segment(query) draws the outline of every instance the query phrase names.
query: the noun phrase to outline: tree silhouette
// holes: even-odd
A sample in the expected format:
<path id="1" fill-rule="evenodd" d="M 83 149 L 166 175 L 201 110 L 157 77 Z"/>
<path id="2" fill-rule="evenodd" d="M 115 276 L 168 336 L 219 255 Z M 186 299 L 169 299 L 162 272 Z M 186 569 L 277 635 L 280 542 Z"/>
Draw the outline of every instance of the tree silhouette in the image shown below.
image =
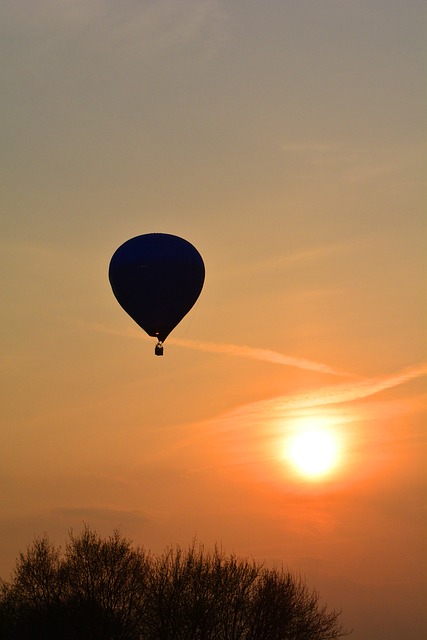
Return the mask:
<path id="1" fill-rule="evenodd" d="M 283 570 L 269 569 L 254 561 L 225 555 L 217 548 L 209 552 L 194 543 L 186 551 L 176 546 L 157 556 L 135 547 L 117 532 L 105 540 L 87 526 L 79 535 L 71 534 L 64 552 L 54 546 L 46 536 L 35 540 L 18 558 L 10 581 L 0 583 L 0 639 L 5 640 L 47 640 L 60 638 L 64 640 L 334 640 L 347 634 L 340 623 L 340 613 L 320 604 L 317 592 L 309 589 L 300 579 Z"/>

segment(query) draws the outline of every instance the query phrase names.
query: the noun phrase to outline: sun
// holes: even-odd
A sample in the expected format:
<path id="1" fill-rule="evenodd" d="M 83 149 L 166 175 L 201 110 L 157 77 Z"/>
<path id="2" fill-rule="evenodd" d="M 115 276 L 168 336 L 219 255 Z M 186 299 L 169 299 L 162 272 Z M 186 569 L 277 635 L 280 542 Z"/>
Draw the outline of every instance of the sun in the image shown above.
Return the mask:
<path id="1" fill-rule="evenodd" d="M 321 478 L 329 474 L 334 470 L 338 463 L 339 457 L 339 443 L 337 435 L 331 427 L 323 421 L 310 420 L 308 421 L 302 421 L 295 429 L 285 446 L 285 456 L 297 472 L 308 479 L 316 479 Z"/>

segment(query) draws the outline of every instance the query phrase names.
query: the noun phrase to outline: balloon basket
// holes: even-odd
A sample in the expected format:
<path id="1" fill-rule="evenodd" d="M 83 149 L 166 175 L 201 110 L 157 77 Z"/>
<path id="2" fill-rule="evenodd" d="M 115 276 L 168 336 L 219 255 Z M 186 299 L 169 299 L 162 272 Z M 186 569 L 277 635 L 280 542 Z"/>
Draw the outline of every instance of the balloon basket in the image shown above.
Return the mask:
<path id="1" fill-rule="evenodd" d="M 155 355 L 158 356 L 163 356 L 163 346 L 162 342 L 158 342 L 156 346 L 155 347 Z"/>

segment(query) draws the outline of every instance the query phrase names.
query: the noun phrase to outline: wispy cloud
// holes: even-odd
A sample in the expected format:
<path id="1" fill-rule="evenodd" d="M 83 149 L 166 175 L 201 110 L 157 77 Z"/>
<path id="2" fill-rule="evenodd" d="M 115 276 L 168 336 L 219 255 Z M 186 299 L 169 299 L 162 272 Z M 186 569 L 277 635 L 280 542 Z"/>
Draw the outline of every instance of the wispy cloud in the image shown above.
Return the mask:
<path id="1" fill-rule="evenodd" d="M 201 341 L 169 338 L 169 342 L 176 345 L 205 352 L 222 354 L 236 357 L 240 357 L 307 370 L 315 371 L 336 376 L 350 376 L 354 374 L 339 371 L 326 364 L 287 355 L 272 350 L 250 346 L 225 343 L 216 343 Z"/>
<path id="2" fill-rule="evenodd" d="M 288 247 L 281 252 L 272 253 L 267 257 L 260 259 L 252 259 L 237 265 L 232 265 L 228 264 L 226 269 L 219 271 L 218 276 L 229 281 L 231 277 L 236 277 L 252 275 L 257 278 L 262 277 L 269 273 L 283 271 L 290 269 L 311 267 L 315 264 L 322 264 L 342 256 L 347 257 L 359 252 L 369 240 L 369 238 L 356 237 L 355 239 L 343 242 L 337 242 L 320 245 L 307 246 L 297 250 L 290 250 Z M 323 290 L 322 293 L 334 293 L 339 290 L 335 288 L 330 288 L 327 290 Z"/>
<path id="3" fill-rule="evenodd" d="M 225 14 L 222 4 L 219 0 L 183 0 L 179 3 L 168 0 L 159 0 L 155 3 L 139 2 L 132 0 L 123 0 L 119 5 L 105 0 L 92 0 L 88 3 L 83 0 L 74 0 L 70 2 L 58 2 L 54 0 L 41 0 L 36 5 L 28 0 L 18 3 L 8 2 L 9 8 L 6 18 L 8 27 L 25 29 L 30 33 L 40 33 L 51 34 L 50 40 L 59 36 L 63 39 L 72 38 L 78 33 L 83 46 L 91 46 L 93 51 L 100 45 L 105 52 L 108 45 L 116 50 L 116 46 L 138 45 L 138 51 L 145 51 L 147 46 L 154 50 L 176 48 L 196 40 L 218 38 Z M 51 46 L 50 42 L 46 44 L 46 51 Z M 96 48 L 92 46 L 96 35 Z M 94 27 L 101 33 L 95 33 Z"/>
<path id="4" fill-rule="evenodd" d="M 279 406 L 283 409 L 323 406 L 349 402 L 369 397 L 391 388 L 399 386 L 427 375 L 427 363 L 422 363 L 405 368 L 393 374 L 371 378 L 361 378 L 354 374 L 337 370 L 327 364 L 287 355 L 272 350 L 250 346 L 172 338 L 168 338 L 168 343 L 185 348 L 235 357 L 240 357 L 332 375 L 342 377 L 353 377 L 352 381 L 322 387 L 305 393 L 286 395 L 245 406 L 246 411 L 249 407 L 266 406 L 270 404 L 275 407 Z M 123 337 L 150 340 L 140 329 L 117 330 L 98 324 L 88 325 L 92 330 Z"/>
<path id="5" fill-rule="evenodd" d="M 222 354 L 228 356 L 246 358 L 291 367 L 318 372 L 335 376 L 342 376 L 347 377 L 354 376 L 354 374 L 337 370 L 327 364 L 314 361 L 308 359 L 291 356 L 275 351 L 269 349 L 226 343 L 216 343 L 212 342 L 172 338 L 168 338 L 168 344 L 173 344 L 177 346 L 207 353 L 211 353 Z M 146 340 L 150 339 L 140 329 L 129 329 L 126 331 L 117 330 L 100 324 L 91 324 L 86 326 L 95 331 L 123 337 Z"/>
<path id="6" fill-rule="evenodd" d="M 409 163 L 413 162 L 414 146 L 407 148 L 400 146 L 399 150 L 387 148 L 376 149 L 374 153 L 372 149 L 360 146 L 356 144 L 350 147 L 335 143 L 322 142 L 314 140 L 297 140 L 282 143 L 280 149 L 287 157 L 289 162 L 294 163 L 299 168 L 303 167 L 307 170 L 319 169 L 330 170 L 334 168 L 336 175 L 340 175 L 350 182 L 364 182 L 384 176 L 399 176 Z"/>
<path id="7" fill-rule="evenodd" d="M 280 418 L 294 410 L 314 408 L 351 402 L 373 396 L 381 392 L 404 384 L 427 375 L 427 364 L 413 366 L 387 376 L 378 377 L 323 387 L 303 393 L 285 395 L 239 407 L 227 415 L 227 417 L 267 415 L 271 418 Z"/>

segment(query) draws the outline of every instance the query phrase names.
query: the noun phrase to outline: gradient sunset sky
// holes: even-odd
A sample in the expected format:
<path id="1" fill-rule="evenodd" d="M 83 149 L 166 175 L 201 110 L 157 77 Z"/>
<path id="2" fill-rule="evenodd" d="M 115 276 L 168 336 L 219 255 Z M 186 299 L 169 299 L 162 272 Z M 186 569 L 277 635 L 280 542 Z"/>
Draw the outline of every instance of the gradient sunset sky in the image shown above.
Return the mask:
<path id="1" fill-rule="evenodd" d="M 0 576 L 8 579 L 19 551 L 44 532 L 63 546 L 69 530 L 80 531 L 85 522 L 105 536 L 116 528 L 139 544 L 159 553 L 169 544 L 220 543 L 225 551 L 290 568 L 318 589 L 327 605 L 343 610 L 342 622 L 353 630 L 352 640 L 421 640 L 427 637 L 426 468 L 427 451 L 426 336 L 426 6 L 423 0 L 2 0 L 0 7 L 2 283 L 0 477 Z M 166 342 L 164 358 L 154 357 L 154 344 L 118 306 L 107 279 L 109 261 L 116 248 L 130 237 L 151 232 L 174 233 L 192 242 L 204 257 L 207 281 L 199 301 Z M 308 426 L 327 430 L 337 446 L 335 465 L 326 474 L 310 478 L 296 470 L 289 455 L 292 438 Z"/>

